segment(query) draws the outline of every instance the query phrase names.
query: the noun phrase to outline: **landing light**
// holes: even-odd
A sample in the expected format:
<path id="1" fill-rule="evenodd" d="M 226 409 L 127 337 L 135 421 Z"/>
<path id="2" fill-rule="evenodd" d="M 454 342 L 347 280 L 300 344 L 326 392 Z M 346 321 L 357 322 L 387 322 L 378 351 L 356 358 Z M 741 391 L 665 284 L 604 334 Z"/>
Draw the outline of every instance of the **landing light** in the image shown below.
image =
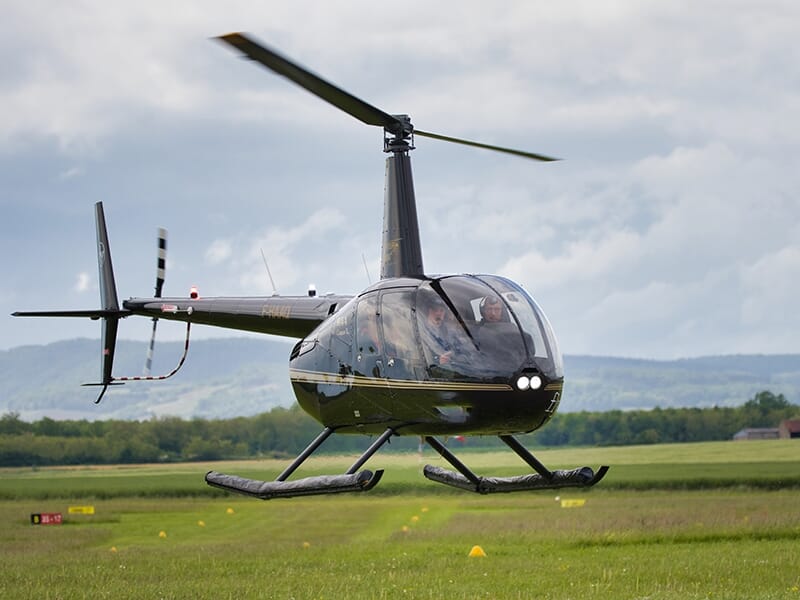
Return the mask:
<path id="1" fill-rule="evenodd" d="M 538 375 L 534 375 L 530 377 L 523 375 L 517 379 L 516 384 L 517 388 L 521 391 L 525 391 L 529 389 L 536 390 L 540 389 L 543 383 L 542 378 Z"/>

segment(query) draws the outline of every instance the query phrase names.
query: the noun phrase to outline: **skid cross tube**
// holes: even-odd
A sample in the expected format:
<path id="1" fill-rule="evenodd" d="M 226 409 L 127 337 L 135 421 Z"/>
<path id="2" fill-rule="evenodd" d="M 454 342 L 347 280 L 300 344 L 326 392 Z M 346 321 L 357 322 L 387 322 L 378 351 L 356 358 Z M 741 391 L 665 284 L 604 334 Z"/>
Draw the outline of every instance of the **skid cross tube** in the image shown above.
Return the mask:
<path id="1" fill-rule="evenodd" d="M 497 436 L 538 473 L 547 480 L 553 480 L 553 473 L 549 470 L 534 456 L 512 435 L 501 435 Z"/>
<path id="2" fill-rule="evenodd" d="M 437 439 L 432 436 L 426 436 L 425 438 L 426 442 L 465 477 L 476 486 L 480 486 L 481 479 L 464 464 Z"/>
<path id="3" fill-rule="evenodd" d="M 334 431 L 334 429 L 330 427 L 326 427 L 301 453 L 276 479 L 276 481 L 284 481 L 310 456 Z"/>
<path id="4" fill-rule="evenodd" d="M 351 467 L 346 471 L 345 475 L 350 475 L 356 473 L 359 468 L 364 465 L 371 456 L 386 443 L 395 432 L 392 428 L 387 428 L 381 436 L 376 439 Z"/>

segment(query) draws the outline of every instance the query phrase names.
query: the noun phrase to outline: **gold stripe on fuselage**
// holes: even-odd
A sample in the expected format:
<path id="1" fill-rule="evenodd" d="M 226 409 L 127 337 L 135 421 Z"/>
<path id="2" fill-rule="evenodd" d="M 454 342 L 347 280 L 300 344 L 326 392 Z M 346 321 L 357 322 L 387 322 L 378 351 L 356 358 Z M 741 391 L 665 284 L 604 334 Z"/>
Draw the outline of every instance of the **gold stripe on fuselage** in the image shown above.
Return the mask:
<path id="1" fill-rule="evenodd" d="M 447 391 L 513 391 L 513 387 L 509 384 L 493 383 L 406 380 L 379 378 L 375 378 L 356 375 L 340 375 L 331 373 L 311 371 L 296 369 L 290 369 L 290 379 L 297 383 L 307 383 L 340 385 L 356 387 L 378 387 L 398 389 L 434 390 Z"/>

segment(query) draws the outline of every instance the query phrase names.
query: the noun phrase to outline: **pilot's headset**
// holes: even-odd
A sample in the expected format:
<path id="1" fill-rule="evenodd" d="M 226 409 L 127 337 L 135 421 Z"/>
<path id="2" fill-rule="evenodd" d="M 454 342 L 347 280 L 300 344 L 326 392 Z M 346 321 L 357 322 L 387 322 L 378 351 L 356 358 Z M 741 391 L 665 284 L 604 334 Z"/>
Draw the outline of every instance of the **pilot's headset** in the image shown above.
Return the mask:
<path id="1" fill-rule="evenodd" d="M 482 322 L 486 322 L 486 316 L 485 312 L 486 306 L 493 306 L 499 304 L 502 310 L 502 316 L 501 321 L 505 321 L 507 317 L 506 316 L 506 312 L 502 302 L 497 296 L 493 295 L 487 295 L 482 298 L 479 304 L 479 311 L 481 316 Z"/>

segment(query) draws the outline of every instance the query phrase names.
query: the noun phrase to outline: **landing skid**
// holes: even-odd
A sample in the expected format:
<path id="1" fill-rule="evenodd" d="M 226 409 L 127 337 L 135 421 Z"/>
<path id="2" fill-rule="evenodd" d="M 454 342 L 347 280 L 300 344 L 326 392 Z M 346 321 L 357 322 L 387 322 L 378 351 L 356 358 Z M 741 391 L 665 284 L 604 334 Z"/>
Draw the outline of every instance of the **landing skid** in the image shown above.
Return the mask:
<path id="1" fill-rule="evenodd" d="M 213 471 L 207 473 L 205 479 L 208 484 L 225 490 L 239 493 L 265 500 L 282 497 L 284 498 L 309 495 L 329 494 L 347 492 L 361 492 L 370 490 L 378 483 L 383 473 L 382 469 L 375 472 L 364 470 L 355 474 L 350 474 L 309 477 L 292 481 L 262 481 L 244 478 L 233 475 L 227 475 Z"/>
<path id="2" fill-rule="evenodd" d="M 287 482 L 288 477 L 335 431 L 327 426 L 282 473 L 273 481 L 262 481 L 210 471 L 205 476 L 206 484 L 229 491 L 251 496 L 265 500 L 280 498 L 350 492 L 362 492 L 371 490 L 380 480 L 383 474 L 383 470 L 372 471 L 368 470 L 358 471 L 375 452 L 388 441 L 395 431 L 388 429 L 379 437 L 372 444 L 344 474 L 314 476 Z"/>
<path id="3" fill-rule="evenodd" d="M 468 491 L 484 494 L 493 493 L 576 487 L 591 487 L 600 481 L 605 475 L 609 467 L 601 466 L 596 473 L 589 467 L 582 467 L 571 470 L 562 470 L 550 471 L 512 436 L 503 434 L 500 438 L 537 472 L 532 474 L 510 477 L 488 477 L 478 476 L 465 465 L 437 439 L 431 436 L 425 438 L 426 442 L 446 460 L 457 469 L 457 472 L 426 464 L 423 470 L 424 476 L 430 480 Z"/>

